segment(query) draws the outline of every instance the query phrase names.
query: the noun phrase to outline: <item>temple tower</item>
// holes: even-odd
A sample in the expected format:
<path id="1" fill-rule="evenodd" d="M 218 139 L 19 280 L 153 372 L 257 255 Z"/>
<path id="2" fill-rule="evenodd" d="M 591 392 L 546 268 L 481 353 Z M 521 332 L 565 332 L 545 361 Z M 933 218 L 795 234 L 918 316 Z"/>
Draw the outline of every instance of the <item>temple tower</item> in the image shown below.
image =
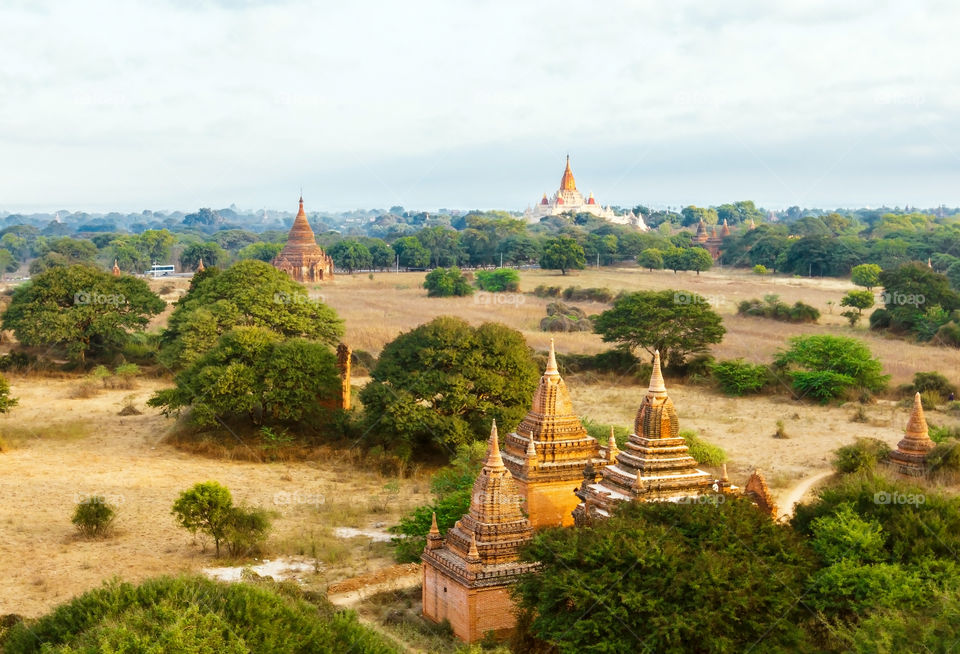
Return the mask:
<path id="1" fill-rule="evenodd" d="M 677 412 L 667 393 L 661 371 L 660 354 L 656 351 L 649 388 L 636 415 L 634 430 L 625 446 L 616 456 L 615 462 L 604 467 L 600 479 L 594 482 L 586 472 L 577 496 L 582 500 L 573 513 L 576 524 L 587 524 L 597 517 L 608 517 L 615 504 L 622 501 L 661 501 L 700 496 L 714 491 L 715 484 L 708 473 L 697 468 L 697 462 L 689 454 L 685 440 L 680 436 Z"/>
<path id="2" fill-rule="evenodd" d="M 926 469 L 925 460 L 925 455 L 935 447 L 935 443 L 930 439 L 928 429 L 923 410 L 920 392 L 915 394 L 913 409 L 906 425 L 905 436 L 898 444 L 897 449 L 890 454 L 890 459 L 898 473 L 909 476 L 922 476 Z"/>
<path id="3" fill-rule="evenodd" d="M 455 635 L 466 642 L 474 642 L 489 633 L 501 638 L 509 634 L 515 624 L 510 588 L 520 575 L 535 568 L 536 564 L 519 562 L 519 548 L 531 538 L 533 529 L 521 509 L 523 499 L 501 457 L 496 422 L 492 426 L 486 462 L 474 483 L 469 511 L 442 538 L 434 520 L 422 558 L 423 587 L 422 594 L 424 616 L 436 622 L 449 621 Z"/>
<path id="4" fill-rule="evenodd" d="M 333 261 L 316 242 L 314 234 L 309 224 L 305 213 L 302 195 L 299 201 L 299 210 L 289 233 L 287 242 L 272 263 L 274 267 L 287 273 L 296 281 L 303 283 L 327 281 L 333 279 Z"/>
<path id="5" fill-rule="evenodd" d="M 121 275 L 121 271 L 118 265 L 118 261 L 119 260 L 115 259 L 112 271 L 113 276 L 119 276 Z"/>
<path id="6" fill-rule="evenodd" d="M 531 524 L 535 528 L 573 525 L 572 512 L 579 502 L 574 492 L 583 478 L 583 470 L 590 463 L 597 471 L 607 463 L 596 440 L 589 436 L 573 409 L 568 390 L 557 368 L 554 343 L 551 339 L 547 366 L 533 397 L 531 409 L 515 431 L 506 436 L 503 459 L 526 503 L 525 508 Z"/>

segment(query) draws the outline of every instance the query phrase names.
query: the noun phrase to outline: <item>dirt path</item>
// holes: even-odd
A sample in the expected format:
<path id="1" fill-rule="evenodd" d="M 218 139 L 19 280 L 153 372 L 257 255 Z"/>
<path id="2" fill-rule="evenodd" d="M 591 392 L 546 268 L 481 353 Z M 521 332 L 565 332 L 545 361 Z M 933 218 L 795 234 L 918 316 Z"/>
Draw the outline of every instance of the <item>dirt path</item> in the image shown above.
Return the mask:
<path id="1" fill-rule="evenodd" d="M 821 481 L 834 474 L 833 470 L 824 470 L 810 476 L 802 480 L 797 484 L 788 490 L 782 497 L 780 504 L 780 510 L 782 514 L 792 516 L 796 505 L 798 503 Z"/>

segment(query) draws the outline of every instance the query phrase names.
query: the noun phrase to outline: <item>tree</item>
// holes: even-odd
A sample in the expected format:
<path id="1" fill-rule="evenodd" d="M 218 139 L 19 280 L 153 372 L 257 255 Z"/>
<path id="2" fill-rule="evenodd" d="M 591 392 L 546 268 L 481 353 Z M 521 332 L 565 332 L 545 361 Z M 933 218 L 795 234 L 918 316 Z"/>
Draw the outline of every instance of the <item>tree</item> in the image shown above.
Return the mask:
<path id="1" fill-rule="evenodd" d="M 237 254 L 238 259 L 242 260 L 247 259 L 253 259 L 269 263 L 273 261 L 282 249 L 284 244 L 275 242 L 260 242 L 247 245 L 240 249 Z"/>
<path id="2" fill-rule="evenodd" d="M 430 254 L 430 265 L 437 267 L 457 266 L 463 257 L 460 241 L 460 235 L 456 230 L 443 226 L 426 227 L 419 231 L 416 237 Z"/>
<path id="3" fill-rule="evenodd" d="M 10 397 L 10 388 L 9 383 L 3 375 L 0 375 L 0 414 L 9 412 L 18 402 L 17 398 Z"/>
<path id="4" fill-rule="evenodd" d="M 872 292 L 868 290 L 854 290 L 848 292 L 841 300 L 841 306 L 846 306 L 855 309 L 841 314 L 848 318 L 851 326 L 855 326 L 862 316 L 862 310 L 870 308 L 874 306 L 874 297 Z"/>
<path id="5" fill-rule="evenodd" d="M 946 270 L 946 276 L 951 286 L 955 290 L 960 291 L 960 260 L 950 263 L 950 265 Z"/>
<path id="6" fill-rule="evenodd" d="M 568 270 L 579 270 L 584 268 L 586 264 L 585 254 L 582 246 L 573 239 L 567 236 L 559 236 L 547 241 L 540 262 L 540 267 L 546 269 L 560 270 L 564 276 Z"/>
<path id="7" fill-rule="evenodd" d="M 688 248 L 670 247 L 663 251 L 662 255 L 664 267 L 668 269 L 673 270 L 675 274 L 680 270 L 684 270 L 688 260 L 685 253 Z"/>
<path id="8" fill-rule="evenodd" d="M 816 563 L 802 539 L 789 528 L 775 523 L 744 498 L 706 496 L 718 500 L 692 503 L 656 502 L 623 502 L 609 519 L 577 529 L 548 529 L 537 533 L 523 552 L 523 560 L 540 562 L 538 572 L 521 578 L 516 588 L 520 630 L 562 652 L 719 652 L 746 651 L 761 641 L 765 651 L 811 651 L 809 624 L 815 620 L 797 598 L 803 598 L 806 582 Z"/>
<path id="9" fill-rule="evenodd" d="M 408 268 L 423 268 L 430 264 L 430 253 L 420 242 L 416 237 L 410 236 L 398 238 L 393 244 L 393 249 L 399 259 L 399 265 Z"/>
<path id="10" fill-rule="evenodd" d="M 5 249 L 0 249 L 0 270 L 7 272 L 15 272 L 19 267 L 19 261 L 15 258 L 11 252 Z"/>
<path id="11" fill-rule="evenodd" d="M 202 428 L 227 423 L 254 425 L 274 424 L 313 427 L 327 423 L 329 408 L 333 406 L 341 390 L 335 355 L 328 346 L 298 338 L 285 339 L 266 327 L 235 327 L 219 338 L 214 346 L 175 377 L 175 387 L 159 391 L 147 402 L 151 406 L 162 408 L 165 415 L 178 415 L 184 409 L 189 408 L 191 421 Z"/>
<path id="12" fill-rule="evenodd" d="M 647 248 L 640 253 L 637 258 L 637 263 L 642 267 L 646 268 L 651 271 L 663 269 L 664 265 L 664 261 L 663 256 L 660 250 L 656 248 Z"/>
<path id="13" fill-rule="evenodd" d="M 372 257 L 370 252 L 366 246 L 355 240 L 341 240 L 333 245 L 329 250 L 329 254 L 333 259 L 335 264 L 341 268 L 347 270 L 351 275 L 356 270 L 366 269 L 372 267 Z"/>
<path id="14" fill-rule="evenodd" d="M 197 268 L 201 259 L 205 266 L 217 266 L 226 262 L 228 256 L 226 251 L 216 242 L 201 242 L 199 243 L 193 243 L 187 246 L 180 255 L 180 265 L 183 270 L 189 270 Z"/>
<path id="15" fill-rule="evenodd" d="M 470 295 L 475 291 L 466 277 L 457 267 L 447 268 L 436 268 L 426 275 L 423 285 L 428 291 L 428 297 L 458 297 Z"/>
<path id="16" fill-rule="evenodd" d="M 487 438 L 491 420 L 495 418 L 504 432 L 515 427 L 525 413 L 539 377 L 539 372 L 523 337 L 519 332 L 497 323 L 486 323 L 476 328 L 457 318 L 442 316 L 399 336 L 385 347 L 371 375 L 372 380 L 361 392 L 365 423 L 395 454 L 408 458 L 415 452 L 433 449 L 450 453 L 457 445 Z"/>
<path id="17" fill-rule="evenodd" d="M 709 270 L 712 266 L 713 260 L 709 252 L 702 248 L 695 247 L 685 249 L 683 254 L 684 262 L 684 269 L 696 271 L 697 275 L 702 271 Z"/>
<path id="18" fill-rule="evenodd" d="M 9 306 L 2 316 L 2 328 L 14 331 L 17 340 L 24 346 L 42 346 L 63 348 L 72 360 L 84 362 L 88 355 L 93 358 L 103 357 L 119 350 L 128 342 L 131 332 L 142 331 L 151 317 L 161 312 L 167 303 L 151 292 L 145 281 L 128 276 L 116 277 L 91 266 L 73 265 L 43 272 L 15 289 Z"/>
<path id="19" fill-rule="evenodd" d="M 379 270 L 389 268 L 394 264 L 395 258 L 394 250 L 384 241 L 380 239 L 370 239 L 367 246 L 370 253 L 373 267 Z"/>
<path id="20" fill-rule="evenodd" d="M 704 352 L 708 345 L 721 342 L 725 331 L 720 316 L 713 311 L 705 299 L 697 294 L 683 291 L 666 290 L 662 291 L 642 291 L 626 294 L 615 301 L 613 307 L 597 316 L 594 323 L 595 330 L 605 342 L 617 342 L 632 349 L 639 347 L 647 351 L 651 357 L 656 350 L 660 351 L 662 359 L 673 366 L 682 365 L 688 355 Z"/>
<path id="21" fill-rule="evenodd" d="M 883 298 L 886 313 L 889 318 L 889 327 L 895 331 L 913 332 L 918 335 L 921 329 L 925 327 L 929 332 L 931 327 L 925 325 L 927 314 L 933 308 L 940 308 L 933 313 L 945 313 L 943 323 L 947 321 L 950 312 L 960 308 L 960 294 L 951 289 L 948 278 L 918 262 L 911 262 L 890 270 L 885 270 L 879 274 L 879 282 L 884 288 Z M 931 330 L 935 332 L 939 325 L 933 325 Z"/>
<path id="22" fill-rule="evenodd" d="M 201 532 L 214 540 L 217 557 L 220 553 L 220 545 L 226 535 L 233 508 L 231 493 L 227 488 L 214 481 L 200 483 L 181 493 L 173 505 L 172 512 L 180 525 L 193 533 Z"/>
<path id="23" fill-rule="evenodd" d="M 823 402 L 839 397 L 852 388 L 878 392 L 886 387 L 890 377 L 882 373 L 882 365 L 878 359 L 874 358 L 868 347 L 861 341 L 848 337 L 819 334 L 790 337 L 788 348 L 777 353 L 774 362 L 776 369 L 783 371 L 791 378 L 794 390 L 802 396 L 810 395 Z"/>
<path id="24" fill-rule="evenodd" d="M 484 291 L 493 292 L 515 292 L 519 291 L 520 276 L 518 270 L 507 268 L 499 268 L 494 270 L 485 270 L 477 271 L 476 276 L 476 282 L 478 287 Z"/>
<path id="25" fill-rule="evenodd" d="M 343 335 L 343 324 L 335 312 L 321 300 L 309 296 L 305 288 L 268 264 L 257 260 L 243 260 L 223 270 L 211 268 L 194 276 L 188 293 L 178 301 L 165 329 L 161 335 L 161 360 L 170 368 L 180 368 L 192 362 L 214 345 L 220 335 L 237 326 L 254 326 L 267 328 L 285 337 L 301 337 L 331 346 L 336 344 Z"/>
<path id="26" fill-rule="evenodd" d="M 683 208 L 681 211 L 682 218 L 681 225 L 687 227 L 697 225 L 701 220 L 709 225 L 714 225 L 718 224 L 719 218 L 717 210 L 710 208 L 704 208 L 691 205 Z"/>

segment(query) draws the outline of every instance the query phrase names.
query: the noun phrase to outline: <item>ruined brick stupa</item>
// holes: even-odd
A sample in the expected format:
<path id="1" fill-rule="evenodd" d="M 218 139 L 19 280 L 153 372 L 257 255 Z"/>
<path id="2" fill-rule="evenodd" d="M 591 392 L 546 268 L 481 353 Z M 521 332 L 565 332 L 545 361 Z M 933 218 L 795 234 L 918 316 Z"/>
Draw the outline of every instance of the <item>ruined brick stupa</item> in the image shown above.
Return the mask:
<path id="1" fill-rule="evenodd" d="M 914 405 L 906 426 L 904 438 L 898 444 L 897 449 L 890 454 L 890 459 L 898 473 L 909 476 L 922 476 L 926 469 L 925 462 L 926 454 L 935 448 L 935 443 L 930 439 L 928 429 L 923 410 L 919 391 L 914 398 Z"/>

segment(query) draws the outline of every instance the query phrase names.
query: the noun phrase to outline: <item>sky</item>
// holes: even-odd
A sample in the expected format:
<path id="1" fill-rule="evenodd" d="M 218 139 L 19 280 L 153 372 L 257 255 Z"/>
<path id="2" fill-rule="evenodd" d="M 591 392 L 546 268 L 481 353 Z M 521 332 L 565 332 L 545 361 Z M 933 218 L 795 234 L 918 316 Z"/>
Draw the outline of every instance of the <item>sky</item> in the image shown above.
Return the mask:
<path id="1" fill-rule="evenodd" d="M 521 210 L 557 188 L 569 152 L 579 189 L 606 205 L 674 207 L 750 199 L 767 208 L 960 205 L 960 49 L 956 36 L 960 3 L 948 1 L 696 1 L 622 2 L 446 1 L 363 2 L 132 0 L 3 0 L 0 11 L 0 211 L 194 209 L 235 205 L 243 209 L 294 209 L 301 187 L 309 209 L 333 211 L 401 205 L 409 209 L 465 208 Z"/>

